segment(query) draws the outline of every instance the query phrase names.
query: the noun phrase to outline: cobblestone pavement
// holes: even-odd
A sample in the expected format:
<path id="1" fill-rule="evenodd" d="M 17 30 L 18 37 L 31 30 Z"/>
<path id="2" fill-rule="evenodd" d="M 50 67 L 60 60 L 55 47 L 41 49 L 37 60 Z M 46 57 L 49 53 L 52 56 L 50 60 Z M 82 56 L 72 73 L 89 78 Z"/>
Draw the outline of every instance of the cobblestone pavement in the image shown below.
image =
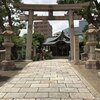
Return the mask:
<path id="1" fill-rule="evenodd" d="M 49 60 L 45 61 L 33 62 L 29 63 L 23 70 L 19 72 L 19 74 L 15 76 L 1 87 L 0 88 L 0 100 L 100 100 L 100 96 L 99 95 L 87 81 L 76 71 L 66 59 L 60 59 L 56 60 Z"/>

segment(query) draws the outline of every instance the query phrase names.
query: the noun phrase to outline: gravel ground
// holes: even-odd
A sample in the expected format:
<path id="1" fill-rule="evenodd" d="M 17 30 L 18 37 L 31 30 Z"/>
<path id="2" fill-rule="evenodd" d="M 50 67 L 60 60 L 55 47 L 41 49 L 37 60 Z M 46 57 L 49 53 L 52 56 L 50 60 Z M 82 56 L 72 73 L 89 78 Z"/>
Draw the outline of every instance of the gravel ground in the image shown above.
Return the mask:
<path id="1" fill-rule="evenodd" d="M 98 76 L 98 72 L 100 72 L 100 68 L 99 70 L 93 69 L 87 69 L 86 70 L 85 65 L 80 65 L 82 64 L 78 65 L 74 65 L 71 63 L 76 70 L 90 83 L 95 89 L 96 90 L 100 93 L 100 85 L 99 87 L 100 83 L 100 77 Z"/>

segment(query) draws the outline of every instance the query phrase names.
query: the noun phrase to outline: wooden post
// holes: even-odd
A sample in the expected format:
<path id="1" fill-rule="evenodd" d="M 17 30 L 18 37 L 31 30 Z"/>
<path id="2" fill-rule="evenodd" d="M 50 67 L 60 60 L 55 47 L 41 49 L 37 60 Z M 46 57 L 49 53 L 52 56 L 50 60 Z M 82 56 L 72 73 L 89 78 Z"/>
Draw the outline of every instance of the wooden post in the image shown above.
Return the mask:
<path id="1" fill-rule="evenodd" d="M 31 60 L 31 56 L 32 46 L 32 39 L 33 25 L 33 11 L 31 10 L 29 10 L 29 14 L 28 25 L 28 30 L 27 37 L 26 50 L 26 60 Z"/>

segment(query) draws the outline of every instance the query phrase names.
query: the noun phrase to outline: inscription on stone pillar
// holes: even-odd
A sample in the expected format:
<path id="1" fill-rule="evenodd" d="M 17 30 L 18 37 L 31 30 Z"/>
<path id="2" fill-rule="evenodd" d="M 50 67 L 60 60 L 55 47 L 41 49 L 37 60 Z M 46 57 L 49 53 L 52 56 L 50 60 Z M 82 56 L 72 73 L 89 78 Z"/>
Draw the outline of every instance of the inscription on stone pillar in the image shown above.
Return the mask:
<path id="1" fill-rule="evenodd" d="M 74 60 L 74 32 L 75 34 L 74 27 L 74 21 L 73 23 L 74 17 L 73 18 L 74 14 L 73 16 L 73 10 L 69 10 L 69 24 L 70 28 L 69 26 L 70 39 L 70 50 L 71 60 Z"/>
<path id="2" fill-rule="evenodd" d="M 74 36 L 74 63 L 77 64 L 79 63 L 79 40 L 78 36 Z"/>
<path id="3" fill-rule="evenodd" d="M 32 46 L 32 37 L 33 27 L 32 29 L 33 25 L 33 11 L 31 10 L 29 10 L 29 14 L 28 25 L 28 30 L 27 37 L 26 50 L 26 60 L 31 60 L 31 56 Z"/>

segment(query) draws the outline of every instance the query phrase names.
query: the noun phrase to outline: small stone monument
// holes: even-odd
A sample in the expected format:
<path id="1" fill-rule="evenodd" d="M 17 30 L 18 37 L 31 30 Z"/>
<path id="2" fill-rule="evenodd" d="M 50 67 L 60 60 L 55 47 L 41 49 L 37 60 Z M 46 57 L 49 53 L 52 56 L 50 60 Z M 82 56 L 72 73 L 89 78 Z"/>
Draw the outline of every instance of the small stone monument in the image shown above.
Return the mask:
<path id="1" fill-rule="evenodd" d="M 89 58 L 86 62 L 86 68 L 92 69 L 91 68 L 97 69 L 97 68 L 96 64 L 97 66 L 96 62 L 97 64 L 96 57 L 95 50 L 97 42 L 96 40 L 96 36 L 97 32 L 96 27 L 92 24 L 91 23 L 88 27 L 88 31 L 87 29 L 86 34 L 88 36 L 88 40 L 87 44 L 89 47 L 89 51 L 88 58 Z"/>
<path id="2" fill-rule="evenodd" d="M 14 60 L 13 62 L 11 59 L 11 47 L 15 44 L 13 43 L 12 42 L 11 38 L 14 34 L 14 32 L 12 31 L 10 26 L 8 25 L 7 24 L 6 29 L 2 34 L 4 37 L 4 42 L 1 44 L 4 46 L 6 51 L 5 52 L 5 59 L 1 62 L 2 70 L 11 70 L 15 68 Z"/>

